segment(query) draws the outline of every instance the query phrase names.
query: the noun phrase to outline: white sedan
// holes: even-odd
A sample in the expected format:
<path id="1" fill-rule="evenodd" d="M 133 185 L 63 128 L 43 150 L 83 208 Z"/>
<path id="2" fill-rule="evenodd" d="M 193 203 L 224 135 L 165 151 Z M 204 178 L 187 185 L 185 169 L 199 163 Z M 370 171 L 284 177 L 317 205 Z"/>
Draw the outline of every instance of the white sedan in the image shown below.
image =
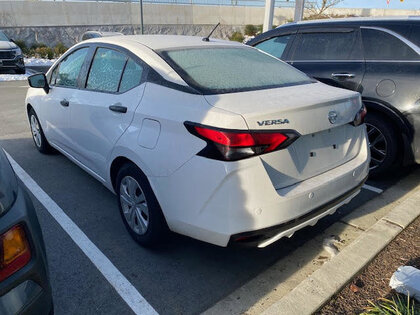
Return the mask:
<path id="1" fill-rule="evenodd" d="M 297 230 L 316 222 L 356 196 L 368 174 L 369 153 L 364 120 L 365 110 L 358 93 L 329 86 L 311 79 L 301 72 L 271 56 L 245 45 L 219 40 L 206 41 L 199 37 L 151 35 L 147 36 L 120 36 L 88 40 L 75 45 L 52 66 L 47 75 L 37 74 L 29 78 L 30 87 L 25 102 L 35 145 L 40 152 L 48 152 L 53 148 L 59 151 L 117 194 L 122 218 L 132 237 L 142 245 L 149 246 L 160 243 L 169 230 L 220 246 L 236 243 L 251 244 L 264 247 L 285 236 L 289 237 Z"/>

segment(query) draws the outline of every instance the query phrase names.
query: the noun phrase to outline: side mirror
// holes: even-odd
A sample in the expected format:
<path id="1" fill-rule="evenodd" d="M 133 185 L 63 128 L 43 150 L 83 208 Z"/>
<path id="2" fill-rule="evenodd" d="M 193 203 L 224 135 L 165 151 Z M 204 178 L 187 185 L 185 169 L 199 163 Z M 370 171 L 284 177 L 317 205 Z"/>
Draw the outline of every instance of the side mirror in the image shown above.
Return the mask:
<path id="1" fill-rule="evenodd" d="M 28 77 L 29 86 L 35 88 L 43 88 L 48 95 L 50 88 L 48 84 L 47 79 L 44 73 L 38 73 Z"/>

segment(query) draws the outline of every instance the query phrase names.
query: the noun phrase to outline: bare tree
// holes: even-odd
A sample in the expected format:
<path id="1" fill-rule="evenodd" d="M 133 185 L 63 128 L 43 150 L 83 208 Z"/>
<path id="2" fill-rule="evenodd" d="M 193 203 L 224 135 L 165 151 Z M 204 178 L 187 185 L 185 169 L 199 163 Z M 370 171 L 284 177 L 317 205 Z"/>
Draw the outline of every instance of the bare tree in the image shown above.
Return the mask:
<path id="1" fill-rule="evenodd" d="M 311 17 L 317 17 L 326 16 L 325 12 L 330 8 L 338 4 L 344 0 L 315 0 L 313 1 L 307 1 L 305 6 L 306 8 L 309 12 Z"/>

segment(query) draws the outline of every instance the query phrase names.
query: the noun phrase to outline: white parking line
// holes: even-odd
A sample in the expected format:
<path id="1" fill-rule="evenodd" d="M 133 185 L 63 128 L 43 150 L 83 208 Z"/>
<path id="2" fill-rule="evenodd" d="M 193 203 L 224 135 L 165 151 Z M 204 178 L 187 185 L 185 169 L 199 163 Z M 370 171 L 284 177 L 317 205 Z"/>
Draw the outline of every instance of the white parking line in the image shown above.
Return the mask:
<path id="1" fill-rule="evenodd" d="M 84 233 L 47 194 L 42 189 L 20 166 L 6 151 L 6 154 L 17 175 L 31 192 L 35 196 L 51 215 L 73 240 L 76 244 L 92 262 L 128 305 L 136 314 L 158 314 L 154 309 L 136 289 L 112 263 L 96 246 Z"/>
<path id="2" fill-rule="evenodd" d="M 378 188 L 365 184 L 362 187 L 362 188 L 372 191 L 376 193 L 380 194 L 384 191 L 382 189 Z"/>

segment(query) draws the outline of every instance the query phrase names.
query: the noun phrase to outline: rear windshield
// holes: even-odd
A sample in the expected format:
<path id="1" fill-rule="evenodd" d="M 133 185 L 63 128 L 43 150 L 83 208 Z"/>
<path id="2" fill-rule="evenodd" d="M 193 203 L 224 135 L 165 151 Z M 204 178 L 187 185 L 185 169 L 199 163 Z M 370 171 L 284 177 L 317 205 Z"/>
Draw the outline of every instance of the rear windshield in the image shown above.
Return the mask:
<path id="1" fill-rule="evenodd" d="M 160 51 L 160 54 L 189 85 L 204 94 L 217 94 L 256 90 L 303 84 L 314 82 L 308 76 L 276 58 L 259 51 L 257 49 L 245 47 L 210 47 L 208 48 L 192 48 Z"/>

